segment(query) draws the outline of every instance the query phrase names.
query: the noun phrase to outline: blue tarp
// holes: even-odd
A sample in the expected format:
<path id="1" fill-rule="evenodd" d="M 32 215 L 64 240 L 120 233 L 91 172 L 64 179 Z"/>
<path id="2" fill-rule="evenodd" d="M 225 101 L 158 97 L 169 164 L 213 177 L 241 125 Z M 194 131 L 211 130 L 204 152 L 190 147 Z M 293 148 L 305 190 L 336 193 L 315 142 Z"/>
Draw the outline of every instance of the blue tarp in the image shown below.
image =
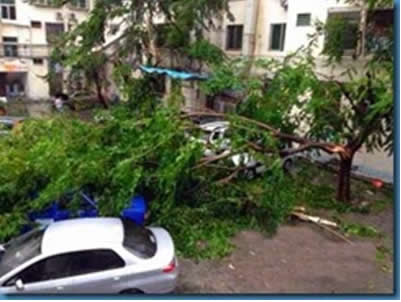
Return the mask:
<path id="1" fill-rule="evenodd" d="M 148 67 L 144 66 L 140 66 L 140 69 L 144 72 L 152 74 L 155 73 L 168 76 L 171 78 L 181 80 L 207 80 L 208 76 L 203 75 L 194 73 L 184 72 L 174 70 L 165 68 Z"/>

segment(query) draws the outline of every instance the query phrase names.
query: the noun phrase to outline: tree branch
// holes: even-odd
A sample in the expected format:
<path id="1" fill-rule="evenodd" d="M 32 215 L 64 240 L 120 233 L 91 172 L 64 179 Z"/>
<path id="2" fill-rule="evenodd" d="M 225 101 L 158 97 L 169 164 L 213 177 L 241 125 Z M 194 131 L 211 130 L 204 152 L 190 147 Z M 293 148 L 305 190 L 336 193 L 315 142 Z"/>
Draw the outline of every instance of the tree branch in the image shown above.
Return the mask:
<path id="1" fill-rule="evenodd" d="M 225 185 L 231 182 L 231 180 L 238 176 L 238 173 L 247 169 L 247 167 L 238 167 L 234 172 L 227 177 L 220 180 L 215 183 L 218 185 Z"/>
<path id="2" fill-rule="evenodd" d="M 337 144 L 316 142 L 311 140 L 294 135 L 285 134 L 274 128 L 261 122 L 247 118 L 242 116 L 238 116 L 239 119 L 245 122 L 251 123 L 267 131 L 271 132 L 273 136 L 277 138 L 294 142 L 300 144 L 301 146 L 300 148 L 289 150 L 289 154 L 293 154 L 308 150 L 309 149 L 320 149 L 328 153 L 333 154 L 342 154 L 342 156 L 348 157 L 349 155 L 347 150 L 345 146 Z M 193 113 L 185 113 L 185 115 L 189 117 L 198 116 L 211 116 L 225 118 L 229 117 L 227 115 L 222 113 L 200 112 L 195 112 Z"/>
<path id="3" fill-rule="evenodd" d="M 194 170 L 197 169 L 201 168 L 218 161 L 224 159 L 225 159 L 229 157 L 235 155 L 230 152 L 225 152 L 227 153 L 223 153 L 217 156 L 205 158 L 201 160 L 201 161 L 198 165 L 193 168 Z"/>

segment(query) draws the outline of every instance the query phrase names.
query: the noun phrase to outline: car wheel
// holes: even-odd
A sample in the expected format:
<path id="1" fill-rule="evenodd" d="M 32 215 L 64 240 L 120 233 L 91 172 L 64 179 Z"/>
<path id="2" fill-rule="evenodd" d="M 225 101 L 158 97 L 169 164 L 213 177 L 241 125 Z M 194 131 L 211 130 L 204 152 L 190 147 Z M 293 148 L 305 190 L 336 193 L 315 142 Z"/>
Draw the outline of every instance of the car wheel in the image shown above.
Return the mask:
<path id="1" fill-rule="evenodd" d="M 125 290 L 120 293 L 120 294 L 125 295 L 139 295 L 144 294 L 144 292 L 138 289 L 127 289 L 129 290 Z"/>
<path id="2" fill-rule="evenodd" d="M 251 180 L 255 178 L 256 176 L 256 170 L 253 168 L 249 168 L 244 171 L 244 175 L 247 179 Z"/>
<path id="3" fill-rule="evenodd" d="M 291 173 L 294 167 L 294 163 L 292 159 L 287 159 L 283 164 L 283 169 L 285 173 Z"/>

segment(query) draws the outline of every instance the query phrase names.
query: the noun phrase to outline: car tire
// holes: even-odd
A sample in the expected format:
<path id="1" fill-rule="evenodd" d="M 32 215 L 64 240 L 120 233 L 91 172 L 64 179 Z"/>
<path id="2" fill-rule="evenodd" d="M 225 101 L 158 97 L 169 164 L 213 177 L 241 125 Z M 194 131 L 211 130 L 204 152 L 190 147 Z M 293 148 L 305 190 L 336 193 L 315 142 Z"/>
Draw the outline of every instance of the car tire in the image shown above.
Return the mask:
<path id="1" fill-rule="evenodd" d="M 290 173 L 291 173 L 294 167 L 294 163 L 293 159 L 288 159 L 286 160 L 285 160 L 283 164 L 283 168 L 284 172 L 289 174 Z"/>
<path id="2" fill-rule="evenodd" d="M 253 168 L 249 168 L 245 170 L 244 173 L 245 178 L 249 179 L 247 180 L 252 180 L 256 178 L 256 174 L 257 174 L 255 169 Z"/>
<path id="3" fill-rule="evenodd" d="M 144 294 L 144 292 L 138 289 L 127 289 L 129 290 L 125 290 L 120 293 L 122 295 L 139 295 Z"/>

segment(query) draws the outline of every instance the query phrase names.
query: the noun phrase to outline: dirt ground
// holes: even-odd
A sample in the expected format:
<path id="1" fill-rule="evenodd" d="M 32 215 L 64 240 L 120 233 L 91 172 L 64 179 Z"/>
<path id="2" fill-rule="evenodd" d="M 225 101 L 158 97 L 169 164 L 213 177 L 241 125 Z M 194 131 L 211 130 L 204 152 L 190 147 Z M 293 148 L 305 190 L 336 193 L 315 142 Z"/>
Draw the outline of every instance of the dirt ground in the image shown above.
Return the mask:
<path id="1" fill-rule="evenodd" d="M 351 294 L 378 293 L 389 294 L 393 293 L 393 266 L 392 262 L 393 238 L 393 209 L 389 208 L 379 213 L 366 215 L 358 214 L 349 215 L 348 219 L 362 223 L 368 222 L 384 235 L 377 239 L 351 238 L 352 245 L 317 227 L 303 223 L 282 226 L 273 238 L 268 238 L 259 233 L 251 231 L 243 231 L 232 240 L 236 247 L 231 255 L 222 260 L 204 261 L 197 263 L 189 260 L 181 259 L 180 264 L 180 277 L 177 294 L 199 293 L 244 294 L 258 293 L 273 294 L 315 293 L 330 294 L 334 293 Z M 383 245 L 388 252 L 385 256 L 378 252 Z"/>

